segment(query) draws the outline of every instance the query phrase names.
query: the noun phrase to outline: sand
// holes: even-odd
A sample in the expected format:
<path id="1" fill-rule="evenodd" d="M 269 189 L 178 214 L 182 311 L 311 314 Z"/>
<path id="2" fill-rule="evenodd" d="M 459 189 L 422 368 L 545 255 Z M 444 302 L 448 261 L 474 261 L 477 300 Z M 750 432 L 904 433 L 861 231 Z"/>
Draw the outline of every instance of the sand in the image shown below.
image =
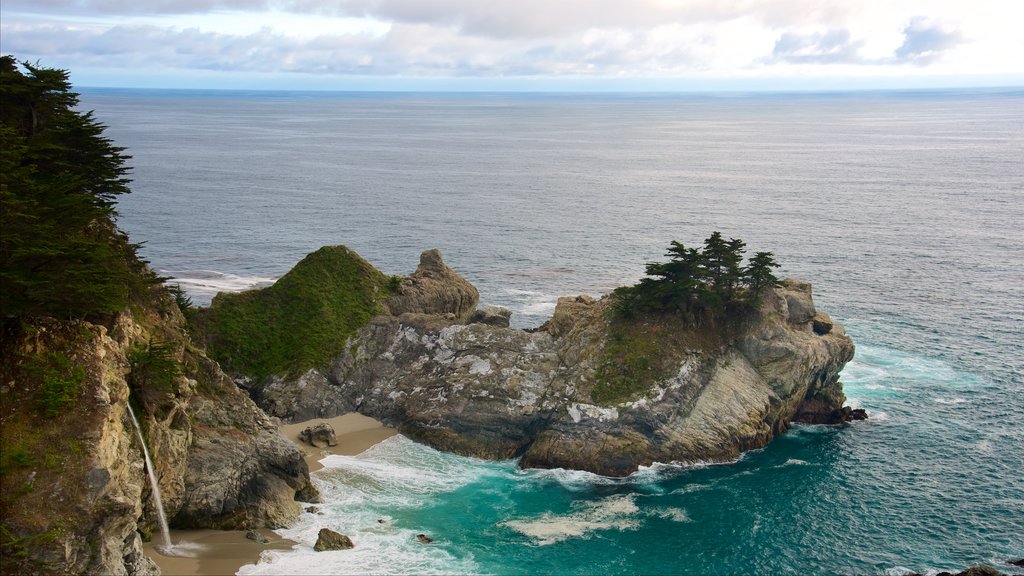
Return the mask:
<path id="1" fill-rule="evenodd" d="M 282 434 L 298 446 L 303 453 L 311 473 L 324 467 L 318 461 L 330 455 L 355 455 L 398 433 L 395 429 L 384 426 L 375 419 L 356 413 L 350 413 L 329 419 L 314 419 L 300 423 L 284 425 L 280 427 Z M 338 445 L 324 448 L 317 448 L 301 442 L 297 435 L 305 428 L 324 422 L 330 424 L 336 432 Z"/>
<path id="2" fill-rule="evenodd" d="M 282 538 L 269 529 L 257 530 L 268 539 L 268 543 L 263 544 L 247 539 L 245 531 L 189 530 L 171 530 L 171 540 L 180 551 L 188 556 L 168 557 L 157 551 L 153 542 L 144 545 L 145 553 L 156 562 L 164 575 L 215 576 L 235 574 L 242 565 L 255 563 L 264 550 L 289 550 L 297 543 Z M 295 444 L 303 454 L 311 472 L 324 468 L 318 461 L 329 455 L 356 455 L 385 439 L 398 434 L 396 430 L 384 426 L 374 419 L 355 413 L 328 419 L 319 418 L 300 423 L 280 426 L 281 433 Z M 324 448 L 315 448 L 298 440 L 298 435 L 304 428 L 324 422 L 330 424 L 336 432 L 337 445 Z"/>

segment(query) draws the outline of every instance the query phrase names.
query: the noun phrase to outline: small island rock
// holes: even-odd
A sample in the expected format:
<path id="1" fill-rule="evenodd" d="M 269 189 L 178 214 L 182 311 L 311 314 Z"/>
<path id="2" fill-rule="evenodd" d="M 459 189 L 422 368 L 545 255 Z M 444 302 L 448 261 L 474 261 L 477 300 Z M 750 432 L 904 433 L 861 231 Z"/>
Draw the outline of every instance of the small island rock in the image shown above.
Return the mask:
<path id="1" fill-rule="evenodd" d="M 428 544 L 433 542 L 433 539 L 425 534 L 419 534 L 416 536 L 416 540 L 421 543 Z"/>
<path id="2" fill-rule="evenodd" d="M 314 550 L 318 552 L 334 550 L 345 550 L 354 548 L 354 544 L 348 536 L 336 532 L 326 528 L 319 530 L 317 542 L 314 546 Z"/>
<path id="3" fill-rule="evenodd" d="M 255 530 L 249 530 L 246 534 L 246 538 L 254 541 L 258 543 L 265 544 L 269 542 L 268 538 L 259 532 Z"/>

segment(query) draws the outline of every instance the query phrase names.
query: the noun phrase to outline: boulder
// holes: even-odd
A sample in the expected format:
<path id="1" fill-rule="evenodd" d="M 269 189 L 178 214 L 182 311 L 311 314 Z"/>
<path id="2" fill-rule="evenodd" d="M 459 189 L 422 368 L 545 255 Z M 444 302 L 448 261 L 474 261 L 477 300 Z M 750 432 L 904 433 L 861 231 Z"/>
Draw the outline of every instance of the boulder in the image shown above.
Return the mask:
<path id="1" fill-rule="evenodd" d="M 249 530 L 246 534 L 246 538 L 250 540 L 254 541 L 258 543 L 265 544 L 269 542 L 268 538 L 261 533 L 255 530 Z"/>
<path id="2" fill-rule="evenodd" d="M 825 312 L 821 311 L 817 311 L 812 320 L 812 327 L 815 334 L 821 335 L 825 335 L 831 332 L 834 324 L 830 316 Z"/>
<path id="3" fill-rule="evenodd" d="M 314 546 L 314 550 L 318 552 L 337 550 L 346 550 L 354 548 L 354 544 L 349 537 L 326 528 L 322 528 L 319 532 L 317 541 Z"/>
<path id="4" fill-rule="evenodd" d="M 318 448 L 323 448 L 337 445 L 336 433 L 330 425 L 326 423 L 321 423 L 303 429 L 299 434 L 299 439 L 306 443 Z"/>
<path id="5" fill-rule="evenodd" d="M 424 534 L 419 534 L 416 536 L 416 540 L 421 543 L 428 544 L 433 542 L 432 538 Z"/>
<path id="6" fill-rule="evenodd" d="M 479 308 L 475 310 L 470 318 L 470 323 L 479 323 L 501 327 L 508 327 L 510 324 L 511 311 L 503 307 L 487 305 Z"/>
<path id="7" fill-rule="evenodd" d="M 1020 559 L 1014 560 L 1012 560 L 1008 562 L 1011 566 L 1012 565 L 1020 567 L 1024 567 L 1024 558 Z"/>

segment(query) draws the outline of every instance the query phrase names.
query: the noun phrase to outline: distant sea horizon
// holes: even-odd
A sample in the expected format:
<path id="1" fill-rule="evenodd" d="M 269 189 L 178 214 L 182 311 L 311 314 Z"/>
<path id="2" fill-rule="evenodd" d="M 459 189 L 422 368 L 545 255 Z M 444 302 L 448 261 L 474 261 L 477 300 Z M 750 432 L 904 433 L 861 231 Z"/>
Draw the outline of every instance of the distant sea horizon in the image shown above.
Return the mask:
<path id="1" fill-rule="evenodd" d="M 549 317 L 557 297 L 584 293 L 599 296 L 642 277 L 645 262 L 661 260 L 672 239 L 693 246 L 715 230 L 746 241 L 750 251 L 772 250 L 783 266 L 779 274 L 812 281 L 816 305 L 844 324 L 858 351 L 842 375 L 850 405 L 867 409 L 869 421 L 835 427 L 801 426 L 733 463 L 710 466 L 655 465 L 621 481 L 573 471 L 522 471 L 512 462 L 489 462 L 443 454 L 396 436 L 359 456 L 332 458 L 315 478 L 326 502 L 280 533 L 300 543 L 295 550 L 271 553 L 270 561 L 243 568 L 242 574 L 356 573 L 629 574 L 835 573 L 896 575 L 960 570 L 982 562 L 1012 573 L 1008 560 L 1024 557 L 1024 357 L 1021 346 L 1024 305 L 1024 87 L 984 89 L 744 93 L 620 94 L 594 93 L 291 92 L 80 88 L 82 109 L 92 109 L 115 143 L 132 155 L 132 193 L 120 200 L 119 222 L 154 268 L 205 305 L 216 292 L 266 285 L 322 244 L 346 244 L 389 275 L 413 271 L 421 250 L 440 248 L 447 263 L 479 287 L 482 303 L 508 307 L 515 327 L 537 326 Z M 360 543 L 351 554 L 317 555 L 310 549 L 321 526 L 349 534 Z M 416 533 L 432 534 L 430 547 L 414 542 Z"/>

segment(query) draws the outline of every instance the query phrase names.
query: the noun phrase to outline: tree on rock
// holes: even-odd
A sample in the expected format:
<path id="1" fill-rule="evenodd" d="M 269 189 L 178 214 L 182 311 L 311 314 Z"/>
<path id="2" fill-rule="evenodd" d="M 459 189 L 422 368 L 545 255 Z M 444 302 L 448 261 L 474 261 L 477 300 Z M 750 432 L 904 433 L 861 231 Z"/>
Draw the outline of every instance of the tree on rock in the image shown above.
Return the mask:
<path id="1" fill-rule="evenodd" d="M 743 240 L 732 238 L 727 240 L 716 230 L 705 240 L 701 249 L 687 248 L 679 241 L 672 241 L 666 254 L 671 259 L 667 262 L 647 263 L 646 269 L 647 276 L 634 286 L 622 287 L 615 291 L 613 308 L 619 316 L 629 316 L 639 312 L 680 312 L 695 318 L 706 317 L 715 318 L 740 305 L 757 306 L 759 293 L 765 288 L 780 283 L 771 270 L 779 266 L 771 252 L 757 252 L 745 268 L 742 260 L 747 247 Z"/>

